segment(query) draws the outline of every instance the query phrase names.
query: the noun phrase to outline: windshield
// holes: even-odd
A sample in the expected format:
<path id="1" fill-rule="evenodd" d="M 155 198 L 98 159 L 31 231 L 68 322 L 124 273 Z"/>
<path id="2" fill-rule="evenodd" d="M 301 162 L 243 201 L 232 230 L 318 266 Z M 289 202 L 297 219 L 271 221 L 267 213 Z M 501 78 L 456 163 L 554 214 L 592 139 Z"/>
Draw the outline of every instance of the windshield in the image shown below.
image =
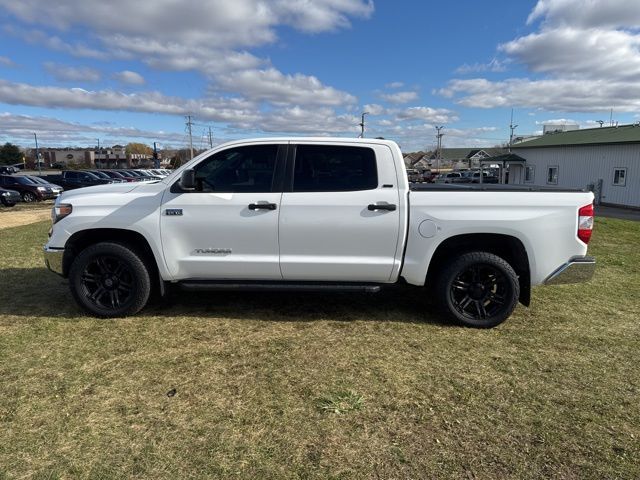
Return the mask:
<path id="1" fill-rule="evenodd" d="M 28 176 L 30 177 L 25 177 L 27 178 L 33 182 L 35 183 L 42 184 L 48 184 L 50 183 L 40 177 L 32 176 Z"/>
<path id="2" fill-rule="evenodd" d="M 91 171 L 93 172 L 89 172 L 100 178 L 106 179 L 110 179 L 110 177 L 106 174 L 104 172 L 96 171 Z"/>

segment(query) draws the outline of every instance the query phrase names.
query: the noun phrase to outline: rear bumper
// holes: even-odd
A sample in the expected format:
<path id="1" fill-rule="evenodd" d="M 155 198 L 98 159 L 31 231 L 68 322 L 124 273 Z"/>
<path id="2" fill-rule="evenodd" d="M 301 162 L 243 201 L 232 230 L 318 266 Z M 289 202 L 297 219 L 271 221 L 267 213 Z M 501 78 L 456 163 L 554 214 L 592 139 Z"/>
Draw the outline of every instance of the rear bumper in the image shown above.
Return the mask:
<path id="1" fill-rule="evenodd" d="M 568 261 L 547 277 L 543 283 L 547 285 L 568 284 L 585 282 L 590 280 L 593 276 L 595 269 L 596 262 L 594 257 L 584 256 L 586 257 L 575 257 Z"/>
<path id="2" fill-rule="evenodd" d="M 51 271 L 59 275 L 63 276 L 63 263 L 64 249 L 58 249 L 52 248 L 45 246 L 43 250 L 44 252 L 44 258 L 46 267 Z"/>

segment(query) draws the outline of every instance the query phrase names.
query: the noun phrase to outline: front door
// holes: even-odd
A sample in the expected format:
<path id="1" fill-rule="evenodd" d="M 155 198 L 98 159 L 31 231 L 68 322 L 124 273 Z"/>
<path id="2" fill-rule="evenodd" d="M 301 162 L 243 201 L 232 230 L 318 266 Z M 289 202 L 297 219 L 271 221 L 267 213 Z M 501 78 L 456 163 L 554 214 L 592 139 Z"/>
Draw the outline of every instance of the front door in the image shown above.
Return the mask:
<path id="1" fill-rule="evenodd" d="M 177 182 L 165 193 L 161 210 L 161 233 L 164 255 L 170 272 L 176 280 L 193 279 L 216 280 L 233 279 L 282 280 L 279 265 L 278 220 L 282 188 L 276 184 L 276 172 L 287 145 L 257 144 L 235 147 L 214 153 L 194 167 L 197 187 L 195 191 L 182 191 Z"/>
<path id="2" fill-rule="evenodd" d="M 366 146 L 359 144 L 343 146 L 299 143 L 290 147 L 295 153 L 295 159 L 281 203 L 280 222 L 280 262 L 284 280 L 319 281 L 389 282 L 394 268 L 400 260 L 397 253 L 400 238 L 401 216 L 398 181 L 390 148 L 382 145 Z"/>

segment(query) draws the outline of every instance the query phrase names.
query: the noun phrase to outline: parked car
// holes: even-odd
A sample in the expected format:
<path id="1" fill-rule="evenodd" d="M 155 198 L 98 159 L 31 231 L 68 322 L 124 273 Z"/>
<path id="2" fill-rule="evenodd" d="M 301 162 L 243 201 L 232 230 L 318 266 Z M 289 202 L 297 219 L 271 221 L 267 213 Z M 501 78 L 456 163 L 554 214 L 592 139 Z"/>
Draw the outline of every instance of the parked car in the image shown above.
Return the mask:
<path id="1" fill-rule="evenodd" d="M 499 177 L 492 175 L 488 172 L 483 172 L 482 177 L 482 183 L 480 180 L 480 171 L 467 172 L 465 177 L 469 183 L 478 183 L 491 184 L 495 184 L 499 183 Z"/>
<path id="2" fill-rule="evenodd" d="M 508 319 L 519 301 L 528 306 L 533 285 L 580 282 L 592 277 L 596 261 L 586 253 L 593 229 L 593 192 L 509 186 L 409 184 L 401 151 L 396 143 L 387 140 L 330 138 L 231 141 L 186 164 L 177 171 L 172 181 L 106 185 L 66 192 L 55 204 L 51 234 L 44 251 L 46 266 L 68 279 L 72 296 L 83 309 L 98 317 L 116 317 L 135 314 L 145 306 L 153 289 L 162 294 L 169 285 L 195 291 L 240 289 L 259 290 L 376 292 L 398 282 L 419 289 L 417 296 L 432 293 L 446 314 L 467 326 L 490 328 Z"/>
<path id="3" fill-rule="evenodd" d="M 6 166 L 0 166 L 0 174 L 13 174 L 18 172 L 20 170 L 19 169 L 13 166 L 8 166 L 4 165 Z"/>
<path id="4" fill-rule="evenodd" d="M 466 183 L 467 181 L 466 177 L 460 172 L 449 172 L 447 173 L 442 173 L 438 175 L 435 179 L 434 183 Z"/>
<path id="5" fill-rule="evenodd" d="M 51 187 L 37 183 L 22 175 L 0 175 L 0 186 L 19 192 L 24 202 L 30 202 L 54 199 L 56 196 L 51 188 Z"/>
<path id="6" fill-rule="evenodd" d="M 7 207 L 13 207 L 17 203 L 21 201 L 21 196 L 19 192 L 14 190 L 11 190 L 0 187 L 0 203 Z"/>
<path id="7" fill-rule="evenodd" d="M 418 170 L 414 169 L 407 169 L 406 171 L 407 173 L 408 181 L 412 183 L 419 182 L 423 180 L 423 178 L 421 174 Z"/>
<path id="8" fill-rule="evenodd" d="M 39 176 L 35 175 L 26 175 L 24 176 L 39 184 L 49 186 L 52 190 L 56 197 L 60 195 L 64 190 L 60 185 L 54 184 Z"/>
<path id="9" fill-rule="evenodd" d="M 66 191 L 78 188 L 114 183 L 113 179 L 100 178 L 93 174 L 82 170 L 65 170 L 59 175 L 50 175 L 42 176 L 45 180 L 54 183 L 63 187 L 65 191 Z"/>
<path id="10" fill-rule="evenodd" d="M 114 180 L 118 180 L 122 182 L 133 182 L 137 180 L 132 177 L 126 176 L 121 172 L 119 171 L 109 170 L 101 170 L 101 172 L 108 176 L 110 178 Z"/>
<path id="11" fill-rule="evenodd" d="M 115 183 L 121 183 L 125 182 L 125 180 L 117 178 L 115 178 L 107 174 L 105 171 L 101 170 L 84 170 L 102 179 L 111 180 Z"/>

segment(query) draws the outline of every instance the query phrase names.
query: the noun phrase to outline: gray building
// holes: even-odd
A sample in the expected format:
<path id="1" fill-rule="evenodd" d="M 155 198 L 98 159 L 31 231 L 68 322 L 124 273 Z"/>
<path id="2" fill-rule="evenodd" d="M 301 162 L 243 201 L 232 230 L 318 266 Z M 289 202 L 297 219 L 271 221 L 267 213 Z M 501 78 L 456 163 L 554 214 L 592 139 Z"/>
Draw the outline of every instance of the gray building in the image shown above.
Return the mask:
<path id="1" fill-rule="evenodd" d="M 512 151 L 526 160 L 524 164 L 510 166 L 509 183 L 564 187 L 591 188 L 595 194 L 597 203 L 629 207 L 640 208 L 640 122 L 639 124 L 578 130 L 547 134 L 537 139 L 513 145 Z"/>

